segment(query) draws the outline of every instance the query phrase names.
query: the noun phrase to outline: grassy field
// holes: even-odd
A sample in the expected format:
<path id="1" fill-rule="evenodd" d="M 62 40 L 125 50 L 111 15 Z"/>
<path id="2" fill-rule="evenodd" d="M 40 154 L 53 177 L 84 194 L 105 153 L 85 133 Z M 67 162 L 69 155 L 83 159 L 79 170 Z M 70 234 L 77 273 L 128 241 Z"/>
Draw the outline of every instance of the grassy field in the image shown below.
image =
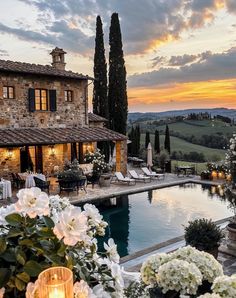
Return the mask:
<path id="1" fill-rule="evenodd" d="M 194 135 L 196 138 L 200 138 L 203 135 L 212 135 L 221 134 L 230 136 L 236 131 L 236 127 L 235 126 L 231 126 L 221 121 L 217 120 L 205 120 L 199 121 L 187 120 L 183 122 L 178 122 L 170 124 L 168 124 L 170 131 L 172 131 L 176 133 L 180 133 L 182 135 L 186 136 L 190 136 Z M 144 130 L 143 126 L 146 126 L 146 130 L 154 133 L 156 129 L 163 133 L 165 132 L 165 125 L 160 126 L 154 125 L 147 121 L 146 123 L 142 122 L 141 126 Z"/>
<path id="2" fill-rule="evenodd" d="M 203 153 L 208 161 L 213 161 L 217 159 L 220 160 L 224 159 L 225 155 L 225 151 L 224 150 L 216 149 L 209 148 L 204 146 L 196 145 L 176 137 L 171 137 L 170 140 L 171 147 L 171 151 L 181 151 L 184 153 L 194 152 L 193 151 L 200 153 Z M 141 146 L 144 146 L 145 142 L 145 134 L 141 134 Z M 160 135 L 160 143 L 163 148 L 164 140 L 164 135 Z M 152 145 L 154 144 L 154 136 L 152 133 L 150 136 Z"/>

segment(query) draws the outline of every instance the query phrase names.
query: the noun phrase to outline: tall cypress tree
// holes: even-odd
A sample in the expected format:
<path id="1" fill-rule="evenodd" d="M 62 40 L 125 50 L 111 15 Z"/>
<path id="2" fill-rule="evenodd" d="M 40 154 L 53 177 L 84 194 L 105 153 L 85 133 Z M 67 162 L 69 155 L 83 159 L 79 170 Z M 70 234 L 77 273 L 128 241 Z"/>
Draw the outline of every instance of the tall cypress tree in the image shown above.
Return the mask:
<path id="1" fill-rule="evenodd" d="M 123 57 L 122 40 L 119 20 L 118 13 L 113 13 L 111 17 L 111 21 L 109 39 L 110 50 L 109 57 L 109 77 L 108 98 L 109 108 L 110 128 L 114 130 L 123 134 L 126 134 L 128 107 L 127 97 L 126 74 L 125 62 Z"/>
<path id="2" fill-rule="evenodd" d="M 150 141 L 150 133 L 148 132 L 146 132 L 145 139 L 145 148 L 147 148 Z"/>
<path id="3" fill-rule="evenodd" d="M 169 153 L 169 155 L 171 150 L 170 147 L 170 138 L 169 129 L 168 125 L 166 125 L 165 138 L 164 143 L 164 147 Z"/>
<path id="4" fill-rule="evenodd" d="M 93 112 L 96 114 L 108 119 L 109 115 L 108 105 L 107 88 L 107 66 L 106 62 L 104 45 L 103 34 L 103 27 L 102 22 L 100 16 L 97 16 L 96 23 L 96 34 L 95 43 L 94 66 L 94 74 L 95 82 L 94 80 L 93 99 Z"/>
<path id="5" fill-rule="evenodd" d="M 140 127 L 138 124 L 136 127 L 136 135 L 135 133 L 136 141 L 136 155 L 139 155 L 140 147 Z"/>
<path id="6" fill-rule="evenodd" d="M 166 125 L 165 137 L 164 144 L 164 148 L 168 151 L 169 155 L 171 150 L 170 147 L 170 138 L 169 129 L 168 125 Z M 170 160 L 166 162 L 165 168 L 166 172 L 171 172 L 171 160 Z"/>
<path id="7" fill-rule="evenodd" d="M 157 130 L 155 130 L 155 138 L 154 145 L 154 149 L 158 155 L 160 152 L 160 144 L 159 131 Z"/>

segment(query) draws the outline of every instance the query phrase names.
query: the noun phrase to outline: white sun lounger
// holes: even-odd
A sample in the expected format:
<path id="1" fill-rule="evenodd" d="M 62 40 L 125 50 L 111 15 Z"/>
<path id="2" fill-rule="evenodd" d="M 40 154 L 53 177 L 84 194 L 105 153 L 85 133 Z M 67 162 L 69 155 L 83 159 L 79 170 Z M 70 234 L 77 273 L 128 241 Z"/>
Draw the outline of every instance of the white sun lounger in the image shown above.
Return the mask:
<path id="1" fill-rule="evenodd" d="M 129 170 L 129 175 L 130 173 L 131 177 L 137 181 L 149 182 L 151 181 L 151 177 L 146 176 L 142 175 L 140 175 L 134 170 Z"/>
<path id="2" fill-rule="evenodd" d="M 165 178 L 165 174 L 159 174 L 155 172 L 151 171 L 146 167 L 142 167 L 141 169 L 144 173 L 145 175 L 151 178 L 155 178 L 160 179 L 162 178 L 163 179 Z"/>
<path id="3" fill-rule="evenodd" d="M 121 182 L 127 183 L 129 185 L 132 183 L 136 184 L 136 183 L 135 179 L 132 179 L 128 177 L 124 177 L 122 173 L 120 172 L 115 172 L 115 176 L 118 181 Z"/>

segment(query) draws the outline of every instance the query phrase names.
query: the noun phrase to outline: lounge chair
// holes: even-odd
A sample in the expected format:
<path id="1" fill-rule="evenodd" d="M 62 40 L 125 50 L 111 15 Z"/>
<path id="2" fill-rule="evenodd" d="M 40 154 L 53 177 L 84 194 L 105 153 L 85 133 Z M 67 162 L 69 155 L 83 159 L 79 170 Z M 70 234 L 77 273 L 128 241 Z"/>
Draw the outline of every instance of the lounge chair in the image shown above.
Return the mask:
<path id="1" fill-rule="evenodd" d="M 156 179 L 154 178 L 160 179 L 162 178 L 163 179 L 165 178 L 165 174 L 159 174 L 153 171 L 151 171 L 146 167 L 142 167 L 141 169 L 145 175 L 151 178 L 152 180 L 152 178 Z"/>
<path id="2" fill-rule="evenodd" d="M 150 176 L 148 177 L 149 176 L 140 175 L 134 170 L 129 170 L 129 175 L 130 173 L 131 177 L 137 181 L 150 182 L 151 182 L 151 178 Z"/>
<path id="3" fill-rule="evenodd" d="M 128 184 L 129 185 L 132 183 L 136 184 L 136 180 L 134 179 L 132 179 L 128 177 L 124 177 L 122 173 L 120 172 L 115 172 L 115 177 L 118 181 L 119 182 L 123 182 Z"/>

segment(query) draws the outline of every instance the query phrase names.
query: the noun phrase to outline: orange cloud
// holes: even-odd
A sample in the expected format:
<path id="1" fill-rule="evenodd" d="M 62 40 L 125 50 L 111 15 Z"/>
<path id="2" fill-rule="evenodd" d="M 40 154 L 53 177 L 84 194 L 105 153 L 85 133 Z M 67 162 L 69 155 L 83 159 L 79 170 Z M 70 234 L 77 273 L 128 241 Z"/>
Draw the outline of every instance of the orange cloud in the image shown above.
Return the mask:
<path id="1" fill-rule="evenodd" d="M 236 78 L 231 80 L 207 81 L 177 84 L 170 86 L 158 86 L 154 88 L 130 88 L 128 93 L 129 97 L 129 106 L 132 111 L 145 109 L 143 110 L 148 111 L 156 110 L 154 111 L 173 109 L 198 108 L 200 107 L 211 108 L 217 107 L 236 108 Z"/>

